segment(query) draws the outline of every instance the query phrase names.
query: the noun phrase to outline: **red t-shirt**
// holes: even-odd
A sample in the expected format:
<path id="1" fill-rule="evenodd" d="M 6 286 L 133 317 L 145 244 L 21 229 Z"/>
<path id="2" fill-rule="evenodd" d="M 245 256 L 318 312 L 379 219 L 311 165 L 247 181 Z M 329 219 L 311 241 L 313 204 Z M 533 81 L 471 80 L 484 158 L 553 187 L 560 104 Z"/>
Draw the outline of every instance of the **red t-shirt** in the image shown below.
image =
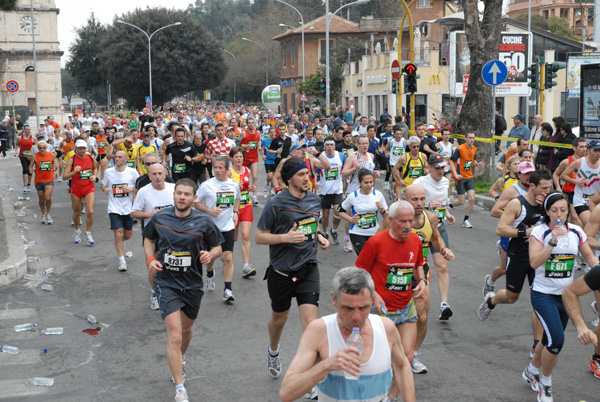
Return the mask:
<path id="1" fill-rule="evenodd" d="M 355 263 L 356 267 L 367 270 L 371 275 L 375 285 L 375 291 L 385 300 L 387 311 L 396 311 L 404 308 L 412 298 L 412 290 L 411 281 L 414 270 L 423 265 L 422 244 L 418 235 L 411 233 L 406 241 L 402 242 L 392 238 L 387 230 L 374 235 L 367 241 Z"/>
<path id="2" fill-rule="evenodd" d="M 245 136 L 241 143 L 243 145 L 250 145 L 246 149 L 246 153 L 245 157 L 246 161 L 251 161 L 258 160 L 258 149 L 260 142 L 260 137 L 257 129 L 254 133 L 251 133 L 247 130 L 245 130 Z"/>
<path id="3" fill-rule="evenodd" d="M 210 140 L 207 144 L 206 149 L 206 154 L 213 157 L 224 156 L 228 156 L 231 148 L 231 143 L 225 138 L 222 140 L 215 138 Z"/>

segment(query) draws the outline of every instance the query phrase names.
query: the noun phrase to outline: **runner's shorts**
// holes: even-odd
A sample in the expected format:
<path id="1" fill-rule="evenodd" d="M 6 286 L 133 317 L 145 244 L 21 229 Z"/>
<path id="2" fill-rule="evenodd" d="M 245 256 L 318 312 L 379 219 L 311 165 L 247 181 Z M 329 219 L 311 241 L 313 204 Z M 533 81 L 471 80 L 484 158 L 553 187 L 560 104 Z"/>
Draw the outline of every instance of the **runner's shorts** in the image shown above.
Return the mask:
<path id="1" fill-rule="evenodd" d="M 204 293 L 201 288 L 184 290 L 168 287 L 161 287 L 155 284 L 155 294 L 159 303 L 159 308 L 163 319 L 170 314 L 181 309 L 189 319 L 194 320 L 197 318 L 202 298 Z"/>
<path id="2" fill-rule="evenodd" d="M 310 304 L 318 306 L 320 291 L 320 277 L 317 264 L 313 262 L 309 262 L 300 267 L 298 270 L 285 274 L 277 272 L 272 266 L 268 267 L 264 277 L 267 281 L 268 291 L 271 303 L 272 310 L 277 313 L 285 312 L 290 309 L 292 298 L 296 298 L 298 306 L 305 304 Z"/>

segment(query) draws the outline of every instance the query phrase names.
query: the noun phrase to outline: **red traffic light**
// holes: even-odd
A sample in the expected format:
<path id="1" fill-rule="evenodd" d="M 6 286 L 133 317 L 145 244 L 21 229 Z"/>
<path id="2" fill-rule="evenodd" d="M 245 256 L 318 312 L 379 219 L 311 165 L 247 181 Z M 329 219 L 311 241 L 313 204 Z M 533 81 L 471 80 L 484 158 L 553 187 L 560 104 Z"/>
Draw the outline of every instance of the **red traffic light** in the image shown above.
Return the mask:
<path id="1" fill-rule="evenodd" d="M 417 71 L 417 66 L 412 63 L 410 63 L 404 66 L 404 70 L 407 74 L 412 75 Z"/>

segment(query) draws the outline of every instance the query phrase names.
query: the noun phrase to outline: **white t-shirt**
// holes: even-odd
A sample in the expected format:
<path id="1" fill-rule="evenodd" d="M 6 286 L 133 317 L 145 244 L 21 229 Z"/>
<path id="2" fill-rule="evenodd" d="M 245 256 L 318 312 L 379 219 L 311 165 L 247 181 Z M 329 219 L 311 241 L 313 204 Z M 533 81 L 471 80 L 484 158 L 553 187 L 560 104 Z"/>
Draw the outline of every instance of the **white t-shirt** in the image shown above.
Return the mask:
<path id="1" fill-rule="evenodd" d="M 129 215 L 131 212 L 133 192 L 123 193 L 121 189 L 125 186 L 135 187 L 135 182 L 139 175 L 136 170 L 125 166 L 125 170 L 121 172 L 116 171 L 116 167 L 106 170 L 102 184 L 110 190 L 108 197 L 108 213 L 113 213 L 121 215 Z"/>
<path id="2" fill-rule="evenodd" d="M 175 184 L 171 183 L 165 182 L 165 188 L 162 190 L 156 190 L 151 183 L 141 188 L 138 192 L 131 211 L 151 212 L 157 209 L 161 210 L 174 205 L 174 199 L 173 197 Z"/>
<path id="3" fill-rule="evenodd" d="M 221 232 L 226 232 L 234 229 L 235 227 L 233 220 L 233 208 L 235 200 L 241 198 L 240 188 L 238 183 L 230 178 L 225 181 L 220 181 L 214 177 L 202 183 L 198 189 L 197 194 L 197 201 L 203 203 L 206 207 L 211 208 L 218 207 L 222 209 L 218 216 L 211 216 L 214 222 Z"/>
<path id="4" fill-rule="evenodd" d="M 389 162 L 391 167 L 394 167 L 397 162 L 403 153 L 404 154 L 406 151 L 406 144 L 404 138 L 401 138 L 400 141 L 396 141 L 393 137 L 389 142 L 390 143 L 389 156 Z"/>
<path id="5" fill-rule="evenodd" d="M 579 226 L 572 224 L 566 224 L 569 230 L 568 234 L 569 244 L 566 249 L 561 249 L 557 246 L 553 248 L 550 258 L 535 269 L 535 276 L 532 289 L 545 294 L 562 295 L 564 289 L 573 282 L 573 273 L 575 258 L 578 252 L 580 246 L 584 244 L 587 238 L 586 235 Z M 552 238 L 551 230 L 547 224 L 542 224 L 534 227 L 530 237 L 538 241 L 546 246 Z"/>
<path id="6" fill-rule="evenodd" d="M 346 158 L 344 154 L 334 150 L 334 156 L 330 157 L 323 153 L 327 158 L 330 163 L 330 168 L 325 170 L 319 168 L 319 181 L 321 185 L 320 192 L 321 195 L 338 194 L 342 194 L 343 192 L 342 172 L 344 163 Z"/>
<path id="7" fill-rule="evenodd" d="M 371 193 L 367 195 L 361 194 L 359 189 L 349 194 L 342 204 L 342 207 L 350 217 L 358 213 L 360 219 L 358 224 L 351 224 L 349 233 L 364 236 L 371 236 L 375 235 L 379 227 L 379 223 L 377 217 L 379 213 L 376 202 L 381 202 L 384 209 L 388 208 L 385 198 L 380 191 L 373 189 Z"/>
<path id="8" fill-rule="evenodd" d="M 432 210 L 439 219 L 440 225 L 446 217 L 446 207 L 448 196 L 449 181 L 445 176 L 439 181 L 434 180 L 429 174 L 418 178 L 414 181 L 414 184 L 419 184 L 425 189 L 426 197 L 426 208 L 428 208 L 430 203 L 434 201 L 439 200 L 443 202 L 443 206 Z"/>

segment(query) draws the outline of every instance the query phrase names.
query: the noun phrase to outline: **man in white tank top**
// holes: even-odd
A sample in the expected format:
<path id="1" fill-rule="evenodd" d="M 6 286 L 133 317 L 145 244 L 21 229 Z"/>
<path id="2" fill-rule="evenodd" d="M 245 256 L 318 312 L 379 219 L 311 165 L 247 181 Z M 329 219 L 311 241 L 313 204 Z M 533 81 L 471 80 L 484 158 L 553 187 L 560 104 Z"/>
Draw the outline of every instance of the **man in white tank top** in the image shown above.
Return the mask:
<path id="1" fill-rule="evenodd" d="M 295 401 L 316 385 L 319 402 L 330 402 L 348 400 L 358 400 L 368 402 L 378 402 L 384 400 L 393 378 L 399 387 L 404 401 L 415 401 L 415 390 L 412 370 L 402 348 L 399 332 L 391 320 L 370 313 L 374 290 L 373 280 L 366 270 L 350 267 L 338 271 L 333 280 L 333 290 L 331 294 L 337 313 L 312 321 L 304 332 L 296 355 L 290 365 L 281 385 L 280 396 L 283 401 Z M 345 346 L 353 328 L 359 328 L 362 339 L 362 353 L 357 348 Z M 347 374 L 358 375 L 358 379 L 347 379 Z M 391 369 L 392 363 L 395 368 L 393 374 Z M 399 395 L 388 395 L 393 399 Z"/>

